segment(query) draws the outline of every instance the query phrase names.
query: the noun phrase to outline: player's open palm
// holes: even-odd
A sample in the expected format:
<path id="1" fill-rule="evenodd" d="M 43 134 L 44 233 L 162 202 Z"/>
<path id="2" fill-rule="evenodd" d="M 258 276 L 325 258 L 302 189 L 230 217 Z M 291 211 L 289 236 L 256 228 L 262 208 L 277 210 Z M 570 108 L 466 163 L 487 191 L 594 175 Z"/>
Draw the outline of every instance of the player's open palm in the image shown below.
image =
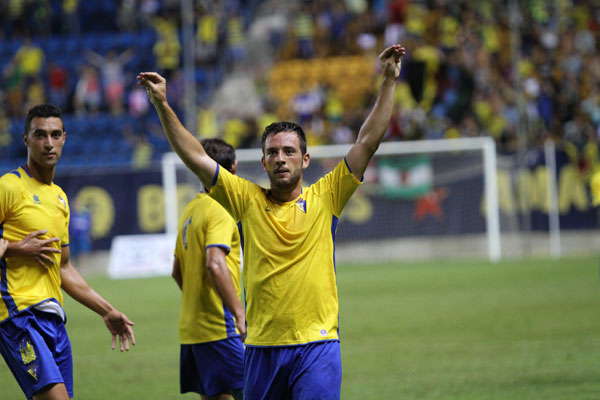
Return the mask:
<path id="1" fill-rule="evenodd" d="M 129 351 L 130 343 L 135 346 L 135 336 L 132 327 L 134 323 L 128 319 L 126 315 L 117 310 L 113 310 L 105 315 L 103 319 L 112 336 L 111 347 L 114 351 L 117 337 L 119 338 L 120 351 L 123 352 L 124 350 Z"/>
<path id="2" fill-rule="evenodd" d="M 397 78 L 400 73 L 401 62 L 401 58 L 406 52 L 405 48 L 400 45 L 394 45 L 387 48 L 380 54 L 379 58 L 381 62 L 384 76 L 391 78 Z"/>

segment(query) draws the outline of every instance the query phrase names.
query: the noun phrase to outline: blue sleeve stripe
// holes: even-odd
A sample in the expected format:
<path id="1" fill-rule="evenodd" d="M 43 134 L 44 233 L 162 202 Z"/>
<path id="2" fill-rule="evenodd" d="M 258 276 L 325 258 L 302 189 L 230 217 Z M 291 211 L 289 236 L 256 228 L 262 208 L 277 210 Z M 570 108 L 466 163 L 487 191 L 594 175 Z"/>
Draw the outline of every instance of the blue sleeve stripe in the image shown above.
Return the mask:
<path id="1" fill-rule="evenodd" d="M 11 171 L 9 172 L 15 175 L 20 179 L 21 178 L 21 174 L 17 171 L 19 170 L 13 170 L 15 171 Z"/>
<path id="2" fill-rule="evenodd" d="M 347 167 L 350 172 L 351 174 L 352 172 L 352 171 L 347 161 L 346 157 L 344 157 L 344 161 Z"/>
<path id="3" fill-rule="evenodd" d="M 223 244 L 212 244 L 214 245 L 210 245 L 206 246 L 206 250 L 207 249 L 211 247 L 219 247 L 225 249 L 226 249 L 227 253 L 232 249 L 228 246 Z"/>
<path id="4" fill-rule="evenodd" d="M 217 162 L 217 167 L 213 181 L 211 186 L 215 186 L 217 183 L 218 177 L 220 170 L 220 166 Z"/>
<path id="5" fill-rule="evenodd" d="M 349 165 L 347 161 L 346 157 L 344 157 L 344 161 L 346 165 L 346 166 L 351 174 L 353 174 L 352 170 Z M 362 176 L 360 180 L 360 182 L 363 182 L 364 178 L 364 176 Z"/>

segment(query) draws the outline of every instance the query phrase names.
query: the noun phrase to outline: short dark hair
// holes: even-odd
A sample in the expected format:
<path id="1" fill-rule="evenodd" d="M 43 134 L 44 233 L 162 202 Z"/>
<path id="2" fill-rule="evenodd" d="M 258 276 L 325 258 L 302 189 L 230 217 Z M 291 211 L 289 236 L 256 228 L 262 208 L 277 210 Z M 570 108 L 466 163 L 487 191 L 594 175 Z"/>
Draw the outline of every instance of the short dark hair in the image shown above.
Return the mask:
<path id="1" fill-rule="evenodd" d="M 223 140 L 218 138 L 212 138 L 210 139 L 203 139 L 201 143 L 205 150 L 208 155 L 220 165 L 231 173 L 233 165 L 235 162 L 235 151 L 233 147 Z"/>
<path id="2" fill-rule="evenodd" d="M 62 113 L 59 107 L 47 103 L 45 104 L 40 104 L 33 107 L 28 111 L 25 122 L 25 129 L 24 133 L 27 134 L 29 131 L 32 119 L 37 117 L 46 118 L 55 117 L 60 118 L 63 123 L 63 132 L 64 130 L 64 122 L 62 119 Z"/>
<path id="3" fill-rule="evenodd" d="M 294 132 L 297 134 L 300 144 L 301 152 L 303 156 L 307 150 L 306 138 L 305 134 L 301 126 L 293 122 L 283 121 L 281 122 L 276 122 L 271 124 L 266 127 L 262 135 L 261 144 L 263 152 L 264 153 L 265 148 L 264 148 L 267 137 L 282 132 Z"/>

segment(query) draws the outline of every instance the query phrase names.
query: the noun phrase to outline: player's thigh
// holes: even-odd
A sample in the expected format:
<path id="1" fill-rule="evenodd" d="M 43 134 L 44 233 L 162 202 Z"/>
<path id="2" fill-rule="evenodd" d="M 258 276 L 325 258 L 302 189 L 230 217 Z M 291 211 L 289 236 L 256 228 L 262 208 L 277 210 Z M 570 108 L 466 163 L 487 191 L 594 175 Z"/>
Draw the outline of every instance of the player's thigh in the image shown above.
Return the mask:
<path id="1" fill-rule="evenodd" d="M 239 337 L 205 343 L 189 345 L 182 345 L 182 350 L 185 346 L 189 354 L 189 358 L 193 357 L 195 373 L 195 377 L 188 377 L 188 382 L 193 379 L 196 383 L 196 392 L 209 397 L 232 392 L 241 389 L 244 383 L 244 373 L 243 369 L 244 351 L 243 345 Z"/>
<path id="2" fill-rule="evenodd" d="M 55 315 L 27 310 L 0 325 L 0 352 L 27 398 L 31 398 L 36 393 L 52 385 L 60 383 L 66 385 L 67 392 L 72 396 L 72 364 L 70 344 L 63 323 Z"/>
<path id="3" fill-rule="evenodd" d="M 244 379 L 244 399 L 281 400 L 289 399 L 289 386 L 290 369 L 299 347 L 246 347 L 244 367 L 245 374 Z"/>
<path id="4" fill-rule="evenodd" d="M 290 378 L 292 383 L 291 391 L 293 400 L 339 400 L 340 396 L 342 372 L 341 365 L 340 345 L 338 341 L 329 341 L 307 344 L 302 350 L 301 356 L 296 361 Z"/>
<path id="5" fill-rule="evenodd" d="M 66 388 L 63 383 L 55 383 L 57 384 L 52 384 L 44 388 L 39 391 L 33 396 L 33 400 L 67 400 L 70 398 Z"/>

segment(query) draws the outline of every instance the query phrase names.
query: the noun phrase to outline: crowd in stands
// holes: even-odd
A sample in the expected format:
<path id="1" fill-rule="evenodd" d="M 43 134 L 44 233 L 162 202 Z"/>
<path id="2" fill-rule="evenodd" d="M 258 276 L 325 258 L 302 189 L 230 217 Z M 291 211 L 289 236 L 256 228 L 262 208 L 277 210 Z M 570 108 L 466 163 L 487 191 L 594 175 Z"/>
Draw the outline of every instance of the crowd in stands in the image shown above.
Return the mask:
<path id="1" fill-rule="evenodd" d="M 309 144 L 352 143 L 377 87 L 377 53 L 388 44 L 401 43 L 407 48 L 394 114 L 386 140 L 406 140 L 488 136 L 495 138 L 499 152 L 511 154 L 553 138 L 586 175 L 599 168 L 597 141 L 600 128 L 600 12 L 587 1 L 575 0 L 511 2 L 451 0 L 303 0 L 282 2 L 242 0 L 196 1 L 194 18 L 196 69 L 198 88 L 197 134 L 201 137 L 221 136 L 238 147 L 256 146 L 263 126 L 276 119 L 296 119 L 307 129 Z M 158 70 L 169 78 L 169 96 L 178 113 L 183 113 L 183 81 L 180 1 L 142 0 L 87 2 L 72 0 L 11 0 L 4 3 L 1 19 L 0 69 L 3 75 L 0 97 L 0 155 L 14 157 L 24 111 L 32 104 L 47 100 L 60 105 L 69 116 L 67 130 L 79 130 L 81 147 L 92 134 L 113 138 L 108 151 L 129 160 L 138 148 L 135 164 L 142 168 L 168 149 L 144 93 L 135 87 L 135 74 L 142 70 Z M 211 95 L 233 70 L 253 55 L 247 50 L 252 26 L 268 20 L 271 69 L 255 74 L 255 84 L 262 110 L 254 114 L 229 112 L 221 114 L 211 108 Z M 351 61 L 357 74 L 349 73 Z"/>

